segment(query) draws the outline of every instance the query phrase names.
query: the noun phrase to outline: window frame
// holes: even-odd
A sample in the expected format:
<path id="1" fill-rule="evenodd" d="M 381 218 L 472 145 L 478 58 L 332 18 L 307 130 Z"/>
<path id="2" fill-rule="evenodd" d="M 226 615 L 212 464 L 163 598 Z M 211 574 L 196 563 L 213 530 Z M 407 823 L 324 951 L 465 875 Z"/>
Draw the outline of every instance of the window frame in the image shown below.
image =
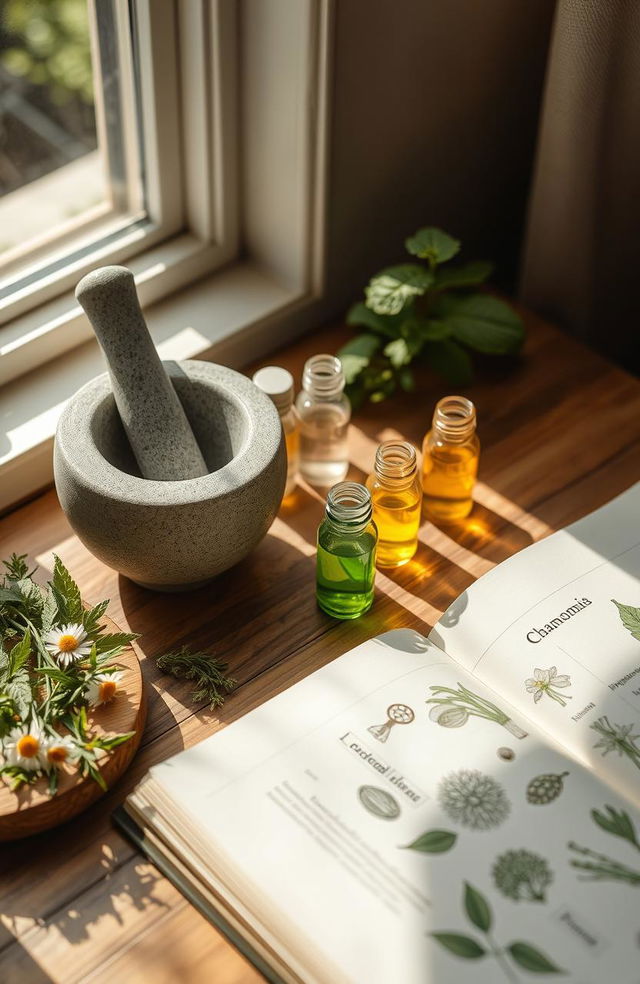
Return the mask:
<path id="1" fill-rule="evenodd" d="M 37 277 L 38 257 L 33 270 L 0 305 L 0 385 L 91 338 L 89 325 L 82 325 L 72 291 L 80 278 L 96 266 L 111 263 L 128 263 L 142 282 L 141 301 L 150 304 L 199 276 L 225 264 L 237 254 L 238 238 L 235 174 L 237 169 L 236 76 L 235 58 L 237 21 L 235 0 L 132 0 L 139 61 L 139 98 L 143 119 L 141 156 L 144 162 L 147 218 L 136 215 L 111 220 L 107 227 L 88 222 L 91 245 L 78 254 L 68 253 L 61 268 L 49 265 Z M 118 46 L 122 52 L 129 39 L 123 36 L 123 24 L 129 0 L 115 0 L 118 10 Z M 130 132 L 135 125 L 134 114 L 124 108 L 124 127 Z M 97 99 L 97 126 L 103 130 L 101 103 Z M 130 99 L 134 80 L 129 78 L 124 90 Z M 180 60 L 189 70 L 180 71 Z"/>

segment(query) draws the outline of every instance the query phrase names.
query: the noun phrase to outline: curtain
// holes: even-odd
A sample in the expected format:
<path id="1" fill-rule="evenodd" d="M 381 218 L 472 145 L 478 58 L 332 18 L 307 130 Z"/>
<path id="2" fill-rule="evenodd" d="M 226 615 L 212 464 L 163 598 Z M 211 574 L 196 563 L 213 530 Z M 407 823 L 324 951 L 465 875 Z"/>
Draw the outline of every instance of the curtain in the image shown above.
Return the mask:
<path id="1" fill-rule="evenodd" d="M 631 367 L 637 368 L 640 322 L 640 0 L 558 0 L 551 44 L 521 269 L 520 296 L 526 304 L 568 329 L 571 333 Z"/>

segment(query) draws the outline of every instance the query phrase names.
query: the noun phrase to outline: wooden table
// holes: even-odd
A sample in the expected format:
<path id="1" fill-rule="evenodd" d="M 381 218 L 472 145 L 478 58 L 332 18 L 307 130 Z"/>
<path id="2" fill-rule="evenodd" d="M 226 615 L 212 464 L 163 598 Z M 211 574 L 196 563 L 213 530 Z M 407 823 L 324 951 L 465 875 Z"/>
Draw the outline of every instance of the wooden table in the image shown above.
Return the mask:
<path id="1" fill-rule="evenodd" d="M 391 576 L 377 575 L 377 600 L 371 612 L 356 622 L 336 623 L 317 610 L 314 598 L 314 533 L 322 513 L 321 496 L 301 488 L 252 556 L 211 586 L 186 596 L 156 595 L 129 582 L 94 559 L 72 534 L 52 490 L 0 521 L 0 556 L 22 551 L 39 564 L 41 580 L 49 578 L 54 551 L 73 572 L 88 602 L 111 597 L 110 614 L 121 626 L 139 633 L 150 712 L 140 750 L 127 774 L 101 801 L 71 823 L 32 839 L 1 848 L 0 980 L 3 984 L 121 982 L 248 984 L 262 978 L 112 827 L 109 814 L 153 764 L 202 739 L 364 639 L 391 627 L 410 626 L 426 634 L 440 614 L 474 579 L 517 550 L 589 512 L 640 479 L 640 383 L 529 314 L 525 357 L 508 371 L 485 365 L 468 395 L 476 402 L 483 450 L 474 512 L 465 525 L 444 531 L 424 523 L 417 558 Z M 415 394 L 359 411 L 350 432 L 352 476 L 361 480 L 370 468 L 377 441 L 401 435 L 419 446 L 436 402 L 447 390 L 441 383 L 425 373 Z M 240 685 L 219 713 L 191 704 L 189 686 L 159 673 L 153 656 L 182 643 L 213 649 L 228 661 Z M 347 334 L 341 328 L 307 338 L 272 360 L 290 368 L 299 381 L 303 360 L 318 350 L 335 351 Z"/>

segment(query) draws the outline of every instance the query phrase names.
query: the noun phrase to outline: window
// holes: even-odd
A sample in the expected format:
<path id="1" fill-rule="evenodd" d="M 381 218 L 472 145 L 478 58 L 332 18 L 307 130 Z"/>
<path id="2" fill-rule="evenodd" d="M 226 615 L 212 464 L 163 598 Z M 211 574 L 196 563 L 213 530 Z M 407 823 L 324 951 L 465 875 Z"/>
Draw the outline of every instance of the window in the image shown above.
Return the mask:
<path id="1" fill-rule="evenodd" d="M 142 278 L 142 301 L 150 301 L 230 259 L 237 250 L 235 194 L 236 4 L 219 0 L 1 0 L 0 79 L 2 83 L 0 155 L 0 228 L 12 230 L 0 242 L 0 381 L 4 381 L 67 349 L 81 339 L 69 293 L 83 274 L 99 264 L 127 261 Z M 152 249 L 173 240 L 170 254 Z M 135 257 L 146 257 L 136 268 Z"/>

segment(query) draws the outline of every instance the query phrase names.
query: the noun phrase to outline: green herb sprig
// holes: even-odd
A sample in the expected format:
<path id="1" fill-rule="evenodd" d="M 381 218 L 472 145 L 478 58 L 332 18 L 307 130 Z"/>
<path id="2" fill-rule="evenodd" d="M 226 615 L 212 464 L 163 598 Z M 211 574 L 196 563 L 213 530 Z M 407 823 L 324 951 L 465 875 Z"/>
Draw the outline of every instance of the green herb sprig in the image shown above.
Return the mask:
<path id="1" fill-rule="evenodd" d="M 192 694 L 192 700 L 196 703 L 207 702 L 212 710 L 222 705 L 226 696 L 236 685 L 236 680 L 228 675 L 228 665 L 211 654 L 201 651 L 192 652 L 184 645 L 180 650 L 169 652 L 157 658 L 157 666 L 163 671 L 177 678 L 184 678 L 195 682 L 196 686 Z"/>
<path id="2" fill-rule="evenodd" d="M 356 406 L 367 400 L 376 403 L 392 395 L 398 388 L 410 392 L 416 387 L 410 364 L 419 359 L 452 385 L 463 386 L 471 382 L 473 370 L 469 349 L 490 355 L 506 355 L 518 352 L 524 337 L 524 327 L 521 319 L 511 307 L 492 295 L 473 289 L 483 284 L 492 272 L 492 265 L 484 260 L 449 266 L 448 262 L 460 252 L 460 242 L 438 228 L 425 227 L 404 242 L 407 251 L 423 263 L 410 262 L 383 269 L 371 279 L 365 290 L 365 301 L 354 304 L 347 314 L 347 324 L 366 329 L 339 350 L 351 402 Z"/>

